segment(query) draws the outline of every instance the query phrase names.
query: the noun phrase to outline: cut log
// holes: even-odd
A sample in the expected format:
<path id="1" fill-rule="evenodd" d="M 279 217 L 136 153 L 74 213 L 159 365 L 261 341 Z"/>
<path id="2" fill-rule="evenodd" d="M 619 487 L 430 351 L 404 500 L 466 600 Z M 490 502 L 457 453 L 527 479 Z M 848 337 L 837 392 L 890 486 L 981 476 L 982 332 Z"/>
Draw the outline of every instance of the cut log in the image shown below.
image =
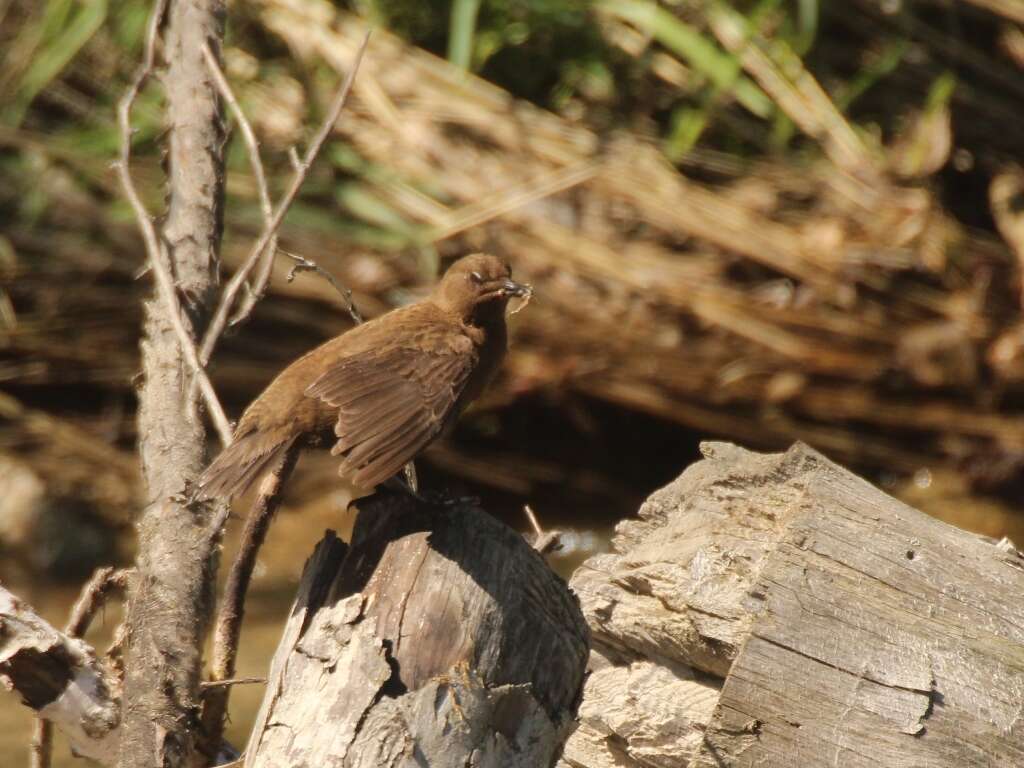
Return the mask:
<path id="1" fill-rule="evenodd" d="M 307 564 L 295 604 L 271 667 L 266 694 L 245 756 L 247 768 L 298 765 L 386 768 L 390 766 L 537 768 L 553 766 L 575 721 L 588 654 L 588 632 L 577 602 L 564 583 L 521 537 L 468 502 L 438 507 L 418 503 L 404 494 L 381 494 L 362 503 L 349 551 L 329 532 Z"/>
<path id="2" fill-rule="evenodd" d="M 1024 766 L 1024 559 L 1007 541 L 996 543 L 935 520 L 907 506 L 800 444 L 781 455 L 759 455 L 726 444 L 707 444 L 704 459 L 646 502 L 638 518 L 619 525 L 611 553 L 590 558 L 571 579 L 593 633 L 591 668 L 580 713 L 581 727 L 567 743 L 563 764 L 575 768 L 620 768 L 706 766 Z"/>

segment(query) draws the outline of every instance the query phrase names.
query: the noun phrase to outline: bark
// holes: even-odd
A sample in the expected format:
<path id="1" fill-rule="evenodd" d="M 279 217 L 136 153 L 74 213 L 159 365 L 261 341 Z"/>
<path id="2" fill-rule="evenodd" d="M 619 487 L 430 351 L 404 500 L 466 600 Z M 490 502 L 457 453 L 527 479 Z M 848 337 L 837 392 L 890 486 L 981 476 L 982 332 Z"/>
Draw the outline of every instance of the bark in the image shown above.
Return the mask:
<path id="1" fill-rule="evenodd" d="M 54 724 L 66 735 L 74 752 L 110 766 L 116 760 L 119 736 L 120 710 L 117 678 L 98 661 L 91 647 L 84 642 L 59 631 L 36 614 L 31 607 L 0 586 L 0 681 L 10 690 L 20 696 L 23 703 Z"/>
<path id="2" fill-rule="evenodd" d="M 426 507 L 403 495 L 379 495 L 362 505 L 349 552 L 329 534 L 308 563 L 296 602 L 271 668 L 266 695 L 246 753 L 246 767 L 303 765 L 383 768 L 397 766 L 536 768 L 553 765 L 574 722 L 587 656 L 588 634 L 576 600 L 538 554 L 520 537 L 473 506 Z"/>
<path id="3" fill-rule="evenodd" d="M 637 519 L 620 523 L 611 553 L 590 558 L 571 579 L 593 632 L 594 646 L 579 728 L 567 745 L 563 764 L 574 768 L 724 766 L 1024 765 L 1024 604 L 1024 558 L 1007 542 L 996 543 L 937 521 L 901 503 L 801 444 L 782 455 L 758 455 L 722 443 L 704 446 L 705 458 L 648 500 Z"/>
<path id="4" fill-rule="evenodd" d="M 242 534 L 239 552 L 228 574 L 214 630 L 210 678 L 214 682 L 228 680 L 234 676 L 244 611 L 244 602 L 260 551 L 282 498 L 282 492 L 296 464 L 301 446 L 291 445 L 277 465 L 261 481 L 256 501 L 251 509 Z M 201 752 L 212 757 L 221 747 L 231 686 L 225 685 L 207 689 L 203 703 Z"/>
<path id="5" fill-rule="evenodd" d="M 199 473 L 205 461 L 205 430 L 188 400 L 190 373 L 168 317 L 168 308 L 156 297 L 146 304 L 141 358 L 145 379 L 139 395 L 140 449 L 150 502 L 139 525 L 138 583 L 129 604 L 124 714 L 119 765 L 132 768 L 184 765 L 193 757 L 202 645 L 210 613 L 215 564 L 208 521 L 202 509 L 191 510 L 181 499 L 188 481 Z M 222 0 L 173 0 L 168 9 L 164 50 L 167 67 L 163 80 L 167 95 L 169 199 L 163 234 L 172 273 L 193 332 L 200 332 L 216 286 L 217 252 L 221 230 L 223 128 L 217 94 L 203 59 L 202 45 L 206 43 L 219 52 L 224 10 Z"/>

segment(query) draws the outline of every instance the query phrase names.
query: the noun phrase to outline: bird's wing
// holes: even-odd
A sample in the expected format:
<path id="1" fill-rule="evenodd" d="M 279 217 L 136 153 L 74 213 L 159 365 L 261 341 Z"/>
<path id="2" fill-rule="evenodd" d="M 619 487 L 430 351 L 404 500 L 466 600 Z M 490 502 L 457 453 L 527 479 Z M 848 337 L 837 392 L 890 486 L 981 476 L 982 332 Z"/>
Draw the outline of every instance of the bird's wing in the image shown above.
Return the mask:
<path id="1" fill-rule="evenodd" d="M 339 473 L 359 486 L 372 487 L 390 478 L 440 433 L 451 415 L 477 361 L 476 347 L 468 337 L 459 335 L 429 349 L 406 347 L 372 350 L 342 359 L 328 369 L 306 391 L 307 396 L 316 397 L 339 410 L 334 432 L 338 438 L 331 454 L 344 456 Z"/>

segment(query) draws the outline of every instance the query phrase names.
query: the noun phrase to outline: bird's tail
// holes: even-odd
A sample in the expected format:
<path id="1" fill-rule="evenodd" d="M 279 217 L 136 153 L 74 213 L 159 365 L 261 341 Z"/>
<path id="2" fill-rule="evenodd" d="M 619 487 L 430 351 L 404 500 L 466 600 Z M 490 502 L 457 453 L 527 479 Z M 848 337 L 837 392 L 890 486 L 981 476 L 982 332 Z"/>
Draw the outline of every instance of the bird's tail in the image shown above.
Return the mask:
<path id="1" fill-rule="evenodd" d="M 200 500 L 217 498 L 226 501 L 244 493 L 257 480 L 281 462 L 296 439 L 295 435 L 288 436 L 257 430 L 238 437 L 224 449 L 199 477 L 194 498 Z"/>

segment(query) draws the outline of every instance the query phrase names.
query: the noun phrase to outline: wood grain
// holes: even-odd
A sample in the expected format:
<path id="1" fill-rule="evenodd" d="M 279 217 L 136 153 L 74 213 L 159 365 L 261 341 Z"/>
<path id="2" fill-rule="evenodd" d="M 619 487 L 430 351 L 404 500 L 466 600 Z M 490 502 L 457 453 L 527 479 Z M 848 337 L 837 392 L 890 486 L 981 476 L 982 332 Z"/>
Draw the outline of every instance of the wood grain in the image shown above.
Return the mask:
<path id="1" fill-rule="evenodd" d="M 363 503 L 347 555 L 329 533 L 306 566 L 298 596 L 268 678 L 268 690 L 249 745 L 245 765 L 249 768 L 299 764 L 356 768 L 399 766 L 534 768 L 553 765 L 574 722 L 587 658 L 588 634 L 576 600 L 538 554 L 518 535 L 471 504 L 424 505 L 403 494 L 379 494 Z"/>
<path id="2" fill-rule="evenodd" d="M 589 559 L 572 578 L 593 632 L 594 648 L 579 729 L 566 746 L 565 764 L 578 768 L 661 766 L 923 766 L 1024 764 L 1024 607 L 1024 559 L 1007 542 L 997 543 L 939 522 L 893 498 L 799 443 L 785 454 L 759 455 L 725 444 L 705 444 L 705 458 L 648 500 L 637 519 L 619 525 L 612 553 Z"/>

